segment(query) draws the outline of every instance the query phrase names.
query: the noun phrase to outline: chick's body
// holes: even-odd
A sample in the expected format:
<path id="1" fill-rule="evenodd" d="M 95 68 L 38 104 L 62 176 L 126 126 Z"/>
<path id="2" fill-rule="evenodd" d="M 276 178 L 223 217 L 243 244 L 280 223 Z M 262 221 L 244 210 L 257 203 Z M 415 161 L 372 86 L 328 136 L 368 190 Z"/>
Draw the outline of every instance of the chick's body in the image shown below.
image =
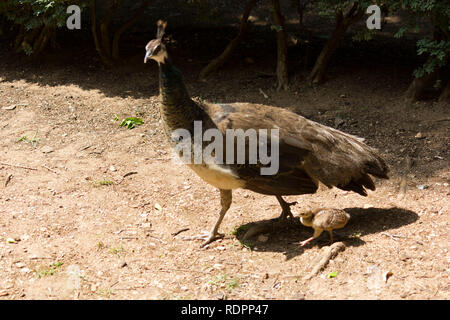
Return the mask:
<path id="1" fill-rule="evenodd" d="M 332 244 L 333 240 L 332 230 L 342 228 L 346 225 L 350 218 L 349 214 L 343 210 L 330 208 L 319 208 L 314 210 L 306 212 L 301 214 L 300 219 L 303 225 L 311 227 L 314 229 L 314 236 L 300 243 L 302 247 L 303 246 L 310 242 L 310 241 L 319 237 L 324 230 L 328 231 L 330 235 L 330 240 Z"/>

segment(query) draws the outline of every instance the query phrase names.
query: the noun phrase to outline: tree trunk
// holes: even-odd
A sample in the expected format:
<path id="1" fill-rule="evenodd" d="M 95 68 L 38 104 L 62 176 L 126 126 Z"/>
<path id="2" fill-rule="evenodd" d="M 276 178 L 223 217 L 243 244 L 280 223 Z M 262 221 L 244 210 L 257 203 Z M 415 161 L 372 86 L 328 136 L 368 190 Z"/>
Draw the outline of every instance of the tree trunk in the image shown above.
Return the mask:
<path id="1" fill-rule="evenodd" d="M 112 58 L 117 61 L 120 60 L 119 43 L 121 35 L 141 18 L 144 13 L 146 8 L 150 5 L 151 1 L 152 0 L 144 0 L 141 5 L 136 11 L 136 12 L 133 17 L 121 26 L 115 33 L 113 38 L 112 49 Z"/>
<path id="2" fill-rule="evenodd" d="M 305 46 L 305 50 L 303 58 L 302 65 L 305 69 L 308 66 L 311 53 L 311 44 L 312 32 L 305 26 L 303 21 L 304 15 L 304 13 L 309 1 L 305 0 L 298 0 L 297 5 L 297 12 L 299 19 L 299 25 L 301 41 L 301 44 Z"/>
<path id="3" fill-rule="evenodd" d="M 96 14 L 97 16 L 96 6 L 96 2 L 95 0 L 92 2 L 91 9 L 91 29 L 93 37 L 96 50 L 97 51 L 102 62 L 107 65 L 111 65 L 112 63 L 110 58 L 109 58 L 107 53 L 105 53 L 100 43 L 100 42 L 97 23 L 97 19 Z"/>
<path id="4" fill-rule="evenodd" d="M 100 23 L 100 28 L 101 44 L 105 53 L 107 53 L 109 58 L 111 58 L 111 47 L 110 42 L 109 27 L 112 19 L 119 5 L 119 1 L 117 0 L 113 0 L 110 7 L 109 8 L 107 13 Z"/>
<path id="5" fill-rule="evenodd" d="M 364 10 L 355 2 L 349 11 L 349 12 L 345 14 L 341 11 L 336 12 L 336 27 L 332 35 L 325 46 L 317 59 L 312 71 L 309 76 L 309 81 L 313 84 L 319 84 L 323 81 L 326 69 L 331 58 L 334 53 L 339 46 L 349 26 L 355 23 L 361 19 L 364 14 Z"/>
<path id="6" fill-rule="evenodd" d="M 405 95 L 405 99 L 407 103 L 411 103 L 419 100 L 422 98 L 425 91 L 432 83 L 434 79 L 436 79 L 438 72 L 438 70 L 436 70 L 429 74 L 426 74 L 423 76 L 419 78 L 414 78 L 414 79 L 407 90 Z"/>
<path id="7" fill-rule="evenodd" d="M 47 25 L 42 28 L 42 29 L 38 37 L 34 42 L 33 47 L 33 55 L 38 55 L 44 50 L 47 45 L 53 34 L 54 29 Z"/>
<path id="8" fill-rule="evenodd" d="M 31 30 L 27 32 L 25 30 L 24 35 L 19 47 L 17 51 L 22 51 L 28 54 L 28 52 L 32 52 L 32 51 L 36 37 L 38 37 L 43 27 L 39 27 Z"/>
<path id="9" fill-rule="evenodd" d="M 25 29 L 23 25 L 20 25 L 20 27 L 17 35 L 14 41 L 14 42 L 13 46 L 15 50 L 17 50 L 19 49 L 22 42 L 24 38 L 25 34 Z"/>
<path id="10" fill-rule="evenodd" d="M 446 86 L 442 92 L 439 98 L 439 102 L 447 101 L 450 100 L 450 80 L 448 80 Z"/>
<path id="11" fill-rule="evenodd" d="M 248 28 L 248 20 L 250 13 L 252 9 L 256 4 L 256 0 L 249 0 L 246 6 L 240 22 L 240 27 L 238 35 L 229 43 L 221 55 L 214 59 L 201 71 L 199 76 L 200 80 L 204 81 L 207 76 L 218 69 L 227 62 L 230 57 L 237 47 L 241 42 L 245 36 L 247 32 Z"/>
<path id="12" fill-rule="evenodd" d="M 279 0 L 272 0 L 274 17 L 274 24 L 278 27 L 277 32 L 277 90 L 287 90 L 289 86 L 288 72 L 287 61 L 287 37 L 285 27 L 284 18 L 281 13 L 280 5 Z"/>
<path id="13" fill-rule="evenodd" d="M 96 8 L 96 1 L 94 0 L 91 6 L 91 14 L 92 32 L 96 49 L 103 63 L 111 67 L 114 64 L 111 53 L 111 49 L 109 31 L 109 25 L 119 5 L 119 1 L 117 0 L 112 1 L 107 13 L 103 19 L 97 25 Z"/>
<path id="14" fill-rule="evenodd" d="M 432 73 L 428 74 L 428 73 L 423 76 L 419 78 L 414 78 L 412 82 L 408 88 L 405 94 L 405 100 L 408 104 L 422 99 L 425 92 L 427 88 L 431 86 L 433 81 L 438 77 L 441 69 L 435 69 Z M 447 35 L 439 27 L 435 27 L 433 34 L 433 40 L 439 41 L 447 39 Z M 445 88 L 439 99 L 440 102 L 443 94 L 445 98 L 445 95 L 447 88 Z M 445 58 L 448 59 L 448 56 Z"/>

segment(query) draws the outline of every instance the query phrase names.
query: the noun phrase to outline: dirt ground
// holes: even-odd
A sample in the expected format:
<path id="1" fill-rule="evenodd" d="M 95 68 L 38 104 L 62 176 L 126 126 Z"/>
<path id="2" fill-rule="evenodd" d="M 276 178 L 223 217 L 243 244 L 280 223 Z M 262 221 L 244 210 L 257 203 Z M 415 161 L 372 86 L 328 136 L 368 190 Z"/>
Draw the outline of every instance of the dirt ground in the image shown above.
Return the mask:
<path id="1" fill-rule="evenodd" d="M 379 149 L 391 167 L 391 180 L 377 181 L 377 190 L 366 197 L 336 189 L 321 188 L 317 194 L 286 198 L 300 203 L 293 208 L 294 215 L 308 207 L 325 206 L 344 209 L 352 216 L 347 226 L 337 232 L 335 237 L 347 247 L 314 278 L 305 279 L 328 246 L 326 234 L 309 246 L 301 247 L 294 243 L 310 237 L 313 230 L 293 223 L 244 242 L 239 240 L 247 224 L 268 220 L 281 214 L 276 198 L 241 190 L 235 191 L 232 205 L 220 227 L 226 237 L 200 250 L 200 242 L 183 240 L 211 229 L 221 205 L 218 192 L 185 167 L 172 163 L 168 144 L 163 136 L 158 107 L 157 65 L 142 65 L 143 54 L 127 67 L 112 71 L 102 68 L 93 52 L 70 52 L 33 63 L 9 55 L 5 49 L 0 50 L 0 230 L 0 299 L 450 299 L 449 206 L 450 165 L 449 160 L 450 112 L 449 103 L 439 103 L 433 98 L 410 105 L 404 104 L 402 96 L 409 83 L 414 66 L 388 50 L 373 55 L 377 60 L 354 55 L 358 47 L 339 53 L 330 67 L 328 82 L 317 88 L 310 88 L 304 80 L 305 73 L 300 71 L 291 73 L 292 86 L 288 92 L 276 92 L 273 86 L 273 57 L 243 47 L 235 60 L 205 83 L 196 80 L 205 60 L 196 59 L 179 44 L 172 57 L 183 72 L 191 95 L 215 102 L 245 101 L 268 104 L 286 108 L 319 122 L 365 138 L 368 144 Z M 131 130 L 120 127 L 118 120 L 131 116 L 141 117 L 145 123 Z M 411 159 L 412 167 L 408 169 L 406 158 Z"/>

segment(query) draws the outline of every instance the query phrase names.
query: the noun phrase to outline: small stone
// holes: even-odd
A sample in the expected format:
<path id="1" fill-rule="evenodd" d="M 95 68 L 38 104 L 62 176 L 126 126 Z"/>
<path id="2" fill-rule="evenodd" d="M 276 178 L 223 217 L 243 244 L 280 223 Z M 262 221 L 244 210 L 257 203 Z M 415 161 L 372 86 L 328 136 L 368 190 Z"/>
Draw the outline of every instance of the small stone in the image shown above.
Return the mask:
<path id="1" fill-rule="evenodd" d="M 50 153 L 54 151 L 55 150 L 51 147 L 49 146 L 45 146 L 41 148 L 41 152 L 46 153 Z"/>
<path id="2" fill-rule="evenodd" d="M 30 273 L 31 271 L 29 268 L 25 267 L 21 269 L 20 272 L 26 274 Z"/>
<path id="3" fill-rule="evenodd" d="M 429 185 L 419 185 L 418 184 L 417 189 L 422 190 L 424 190 L 429 188 Z"/>
<path id="4" fill-rule="evenodd" d="M 3 296 L 7 296 L 10 294 L 5 290 L 0 290 L 0 297 Z"/>
<path id="5" fill-rule="evenodd" d="M 416 139 L 422 139 L 426 137 L 420 132 L 418 132 L 415 136 Z"/>
<path id="6" fill-rule="evenodd" d="M 294 297 L 295 300 L 305 300 L 305 294 L 303 293 L 297 293 Z"/>
<path id="7" fill-rule="evenodd" d="M 109 168 L 109 169 L 111 172 L 115 172 L 116 170 L 116 169 L 112 164 Z"/>
<path id="8" fill-rule="evenodd" d="M 7 238 L 6 241 L 8 243 L 12 243 L 10 244 L 16 243 L 16 240 L 12 238 Z"/>
<path id="9" fill-rule="evenodd" d="M 405 298 L 411 294 L 410 291 L 407 290 L 405 291 L 402 293 L 401 293 L 400 297 L 404 299 Z"/>
<path id="10" fill-rule="evenodd" d="M 366 209 L 373 208 L 373 205 L 369 204 L 364 204 L 363 208 Z"/>
<path id="11" fill-rule="evenodd" d="M 141 227 L 143 228 L 147 228 L 150 229 L 152 225 L 151 223 L 142 223 Z"/>

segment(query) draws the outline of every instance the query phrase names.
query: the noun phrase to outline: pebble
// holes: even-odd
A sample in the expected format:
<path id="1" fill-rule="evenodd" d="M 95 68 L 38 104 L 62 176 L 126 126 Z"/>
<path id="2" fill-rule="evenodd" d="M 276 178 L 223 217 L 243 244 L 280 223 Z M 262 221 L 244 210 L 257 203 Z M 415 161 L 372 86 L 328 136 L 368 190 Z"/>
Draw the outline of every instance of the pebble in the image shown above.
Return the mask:
<path id="1" fill-rule="evenodd" d="M 50 153 L 54 151 L 55 150 L 51 147 L 49 146 L 45 146 L 41 148 L 41 152 L 46 153 Z"/>
<path id="2" fill-rule="evenodd" d="M 141 227 L 144 228 L 151 228 L 152 224 L 150 223 L 142 223 Z"/>
<path id="3" fill-rule="evenodd" d="M 31 271 L 29 268 L 25 267 L 21 269 L 20 272 L 26 274 L 30 273 Z"/>
<path id="4" fill-rule="evenodd" d="M 415 136 L 416 139 L 422 139 L 426 137 L 420 132 L 418 132 Z"/>
<path id="5" fill-rule="evenodd" d="M 116 170 L 116 169 L 112 164 L 109 168 L 109 169 L 111 172 L 115 172 Z"/>

